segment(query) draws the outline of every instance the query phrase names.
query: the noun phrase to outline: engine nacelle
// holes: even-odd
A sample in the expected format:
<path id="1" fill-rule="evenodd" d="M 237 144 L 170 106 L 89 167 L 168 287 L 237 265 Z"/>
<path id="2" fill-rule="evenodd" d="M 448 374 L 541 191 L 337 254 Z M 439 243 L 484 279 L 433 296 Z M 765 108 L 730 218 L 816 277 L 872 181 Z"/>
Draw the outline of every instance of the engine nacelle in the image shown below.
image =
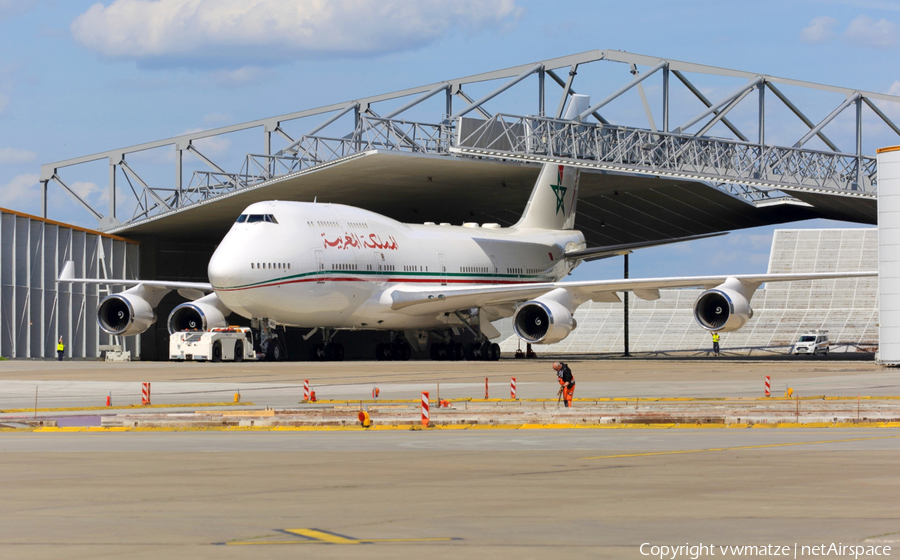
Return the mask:
<path id="1" fill-rule="evenodd" d="M 207 331 L 213 328 L 228 326 L 225 317 L 230 311 L 219 299 L 217 295 L 213 293 L 192 302 L 187 302 L 179 305 L 173 309 L 168 318 L 168 329 L 170 333 L 192 330 Z"/>
<path id="2" fill-rule="evenodd" d="M 112 335 L 130 336 L 142 333 L 155 323 L 157 317 L 152 304 L 145 299 L 140 291 L 132 289 L 121 293 L 107 296 L 100 302 L 97 313 L 98 324 L 102 330 Z"/>
<path id="3" fill-rule="evenodd" d="M 513 325 L 516 335 L 528 343 L 536 343 L 549 344 L 561 341 L 565 338 L 576 328 L 577 324 L 570 311 L 563 305 L 556 301 L 548 299 L 537 299 L 525 303 L 520 306 L 513 317 Z"/>
<path id="4" fill-rule="evenodd" d="M 699 325 L 708 331 L 725 332 L 737 330 L 746 324 L 753 316 L 753 312 L 747 297 L 735 290 L 720 286 L 703 292 L 698 298 L 694 305 L 694 316 Z"/>

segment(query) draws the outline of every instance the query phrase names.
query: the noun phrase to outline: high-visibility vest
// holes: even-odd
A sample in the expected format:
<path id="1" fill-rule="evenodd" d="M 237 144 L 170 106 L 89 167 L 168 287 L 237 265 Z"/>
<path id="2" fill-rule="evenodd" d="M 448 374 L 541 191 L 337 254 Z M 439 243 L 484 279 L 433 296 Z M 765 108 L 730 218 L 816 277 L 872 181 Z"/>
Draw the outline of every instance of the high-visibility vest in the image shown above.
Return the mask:
<path id="1" fill-rule="evenodd" d="M 719 337 L 718 333 L 713 333 L 712 338 L 713 342 L 719 342 Z"/>
<path id="2" fill-rule="evenodd" d="M 65 347 L 63 343 L 59 343 L 57 346 L 57 351 L 59 352 L 63 352 Z"/>

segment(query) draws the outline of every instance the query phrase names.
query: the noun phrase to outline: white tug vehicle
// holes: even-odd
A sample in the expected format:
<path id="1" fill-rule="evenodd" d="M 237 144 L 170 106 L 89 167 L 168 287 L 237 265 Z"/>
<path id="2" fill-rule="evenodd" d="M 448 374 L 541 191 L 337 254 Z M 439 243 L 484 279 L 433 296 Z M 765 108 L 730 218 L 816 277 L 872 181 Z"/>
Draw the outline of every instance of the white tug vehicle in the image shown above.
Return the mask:
<path id="1" fill-rule="evenodd" d="M 175 332 L 170 335 L 170 359 L 177 361 L 209 361 L 213 362 L 255 360 L 256 356 L 253 346 L 253 336 L 250 328 L 235 326 L 213 328 L 208 331 L 198 331 L 194 330 Z"/>

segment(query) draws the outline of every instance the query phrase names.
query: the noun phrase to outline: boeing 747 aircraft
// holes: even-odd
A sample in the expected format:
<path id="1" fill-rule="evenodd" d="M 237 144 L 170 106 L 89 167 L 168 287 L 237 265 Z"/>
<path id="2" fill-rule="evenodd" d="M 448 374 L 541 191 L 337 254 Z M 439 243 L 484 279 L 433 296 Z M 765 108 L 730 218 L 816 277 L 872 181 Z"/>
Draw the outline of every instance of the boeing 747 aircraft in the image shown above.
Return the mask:
<path id="1" fill-rule="evenodd" d="M 377 345 L 376 359 L 409 359 L 412 350 L 429 350 L 432 359 L 499 359 L 499 345 L 489 342 L 500 334 L 490 322 L 512 315 L 515 334 L 529 344 L 548 344 L 564 340 L 577 326 L 572 314 L 585 301 L 619 302 L 618 293 L 628 291 L 645 301 L 660 298 L 660 288 L 705 287 L 694 306 L 694 316 L 700 327 L 712 331 L 733 331 L 745 325 L 753 315 L 749 302 L 755 290 L 764 282 L 874 276 L 877 272 L 740 275 L 561 282 L 582 261 L 622 254 L 661 242 L 587 248 L 583 234 L 574 229 L 579 173 L 578 169 L 548 164 L 542 168 L 521 219 L 507 229 L 495 224 L 406 224 L 363 209 L 334 204 L 274 201 L 253 203 L 241 214 L 214 253 L 208 265 L 209 283 L 74 278 L 74 263 L 68 261 L 58 281 L 132 286 L 101 301 L 97 314 L 99 325 L 107 333 L 127 336 L 142 333 L 156 321 L 154 308 L 171 289 L 191 300 L 176 307 L 168 318 L 169 332 L 227 326 L 226 317 L 232 312 L 251 320 L 259 332 L 260 349 L 273 359 L 283 358 L 285 349 L 276 332 L 277 325 L 310 329 L 307 337 L 322 332 L 322 342 L 312 346 L 311 359 L 343 360 L 344 349 L 336 335 L 343 330 L 390 330 L 392 343 Z M 571 119 L 590 104 L 585 96 L 575 96 L 565 116 Z M 457 333 L 465 331 L 473 336 L 465 347 Z"/>

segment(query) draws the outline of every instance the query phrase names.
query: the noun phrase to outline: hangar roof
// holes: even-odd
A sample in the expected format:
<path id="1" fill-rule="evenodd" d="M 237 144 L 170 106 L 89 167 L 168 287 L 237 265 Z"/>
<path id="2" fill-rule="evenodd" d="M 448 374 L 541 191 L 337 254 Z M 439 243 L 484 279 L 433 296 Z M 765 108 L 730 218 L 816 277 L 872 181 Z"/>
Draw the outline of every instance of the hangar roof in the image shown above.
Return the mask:
<path id="1" fill-rule="evenodd" d="M 190 238 L 217 243 L 246 205 L 263 200 L 283 200 L 332 202 L 360 207 L 406 222 L 497 222 L 506 227 L 516 221 L 523 210 L 539 171 L 540 165 L 375 150 L 363 153 L 326 167 L 317 167 L 282 177 L 127 226 L 113 229 L 109 232 L 131 237 Z M 791 202 L 758 206 L 706 183 L 649 176 L 587 171 L 582 174 L 576 227 L 584 232 L 590 246 L 653 240 L 766 225 L 819 217 L 875 223 L 875 199 L 841 199 L 839 204 L 831 202 L 835 195 L 794 194 L 812 207 Z"/>

